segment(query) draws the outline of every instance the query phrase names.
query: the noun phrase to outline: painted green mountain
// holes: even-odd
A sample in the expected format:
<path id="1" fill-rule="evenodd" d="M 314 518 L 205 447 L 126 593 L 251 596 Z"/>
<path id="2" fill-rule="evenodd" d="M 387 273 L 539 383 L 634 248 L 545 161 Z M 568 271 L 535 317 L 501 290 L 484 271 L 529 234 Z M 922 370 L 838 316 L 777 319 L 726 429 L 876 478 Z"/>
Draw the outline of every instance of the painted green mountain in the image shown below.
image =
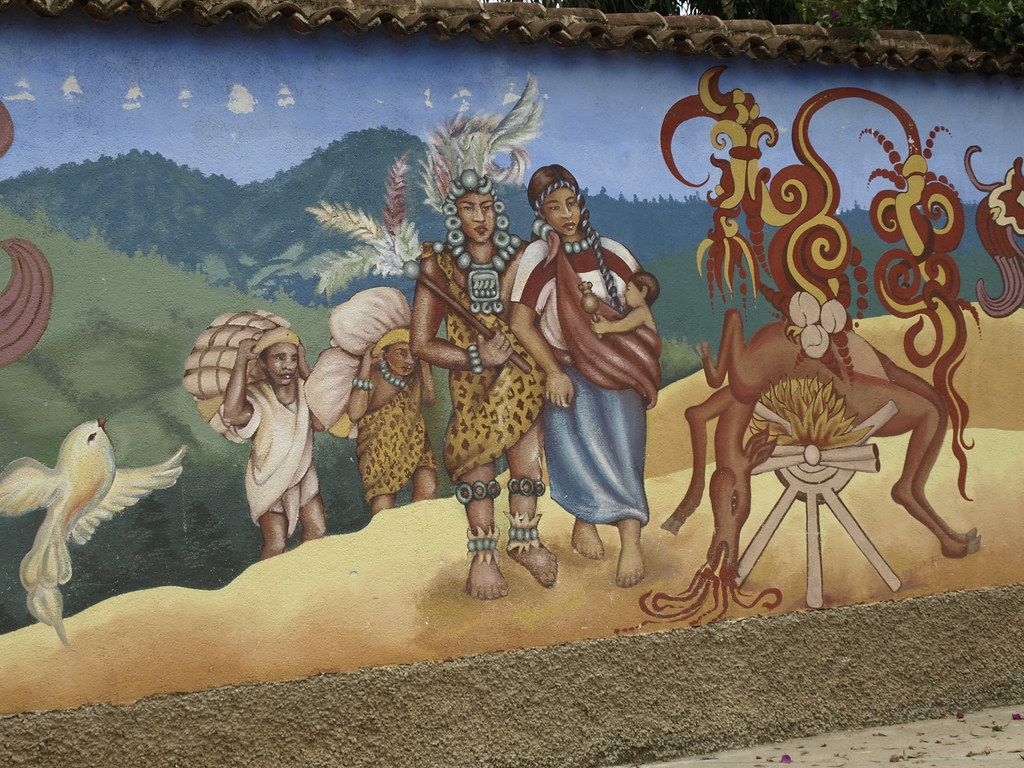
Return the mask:
<path id="1" fill-rule="evenodd" d="M 0 370 L 0 467 L 19 456 L 31 456 L 52 466 L 64 435 L 79 423 L 105 416 L 120 466 L 141 466 L 163 460 L 183 444 L 188 447 L 185 470 L 177 485 L 152 497 L 100 527 L 89 544 L 73 551 L 74 577 L 64 591 L 68 615 L 113 594 L 166 583 L 208 588 L 223 585 L 258 558 L 259 536 L 248 515 L 242 476 L 249 448 L 228 443 L 201 420 L 190 397 L 181 386 L 182 365 L 197 335 L 214 317 L 228 310 L 267 309 L 288 318 L 307 344 L 310 361 L 329 343 L 325 309 L 304 307 L 284 296 L 268 301 L 209 284 L 202 275 L 185 271 L 155 254 L 131 256 L 113 251 L 98 235 L 78 240 L 53 229 L 42 213 L 28 221 L 0 207 L 0 236 L 29 238 L 44 252 L 54 272 L 54 305 L 49 326 L 38 346 L 22 360 Z M 317 458 L 332 533 L 360 528 L 368 519 L 350 440 L 318 439 Z M 18 576 L 19 561 L 31 546 L 42 512 L 0 520 L 0 632 L 29 622 Z M 430 415 L 431 425 L 443 425 L 446 404 L 441 402 Z M 0 264 L 0 281 L 5 281 L 8 264 Z"/>
<path id="2" fill-rule="evenodd" d="M 379 128 L 350 133 L 266 181 L 244 185 L 181 166 L 157 154 L 141 151 L 47 169 L 38 169 L 0 182 L 0 204 L 26 217 L 44 209 L 53 226 L 79 238 L 96 232 L 114 248 L 129 253 L 154 249 L 171 262 L 204 274 L 210 282 L 271 296 L 280 288 L 304 304 L 323 304 L 323 298 L 316 295 L 312 266 L 323 252 L 343 250 L 350 244 L 343 235 L 324 230 L 305 209 L 321 200 L 352 205 L 375 215 L 381 209 L 388 172 L 396 157 L 408 153 L 410 164 L 408 206 L 425 240 L 439 237 L 443 231 L 440 217 L 424 205 L 418 167 L 426 149 L 420 139 L 402 131 Z M 630 244 L 642 260 L 657 260 L 699 242 L 707 226 L 707 206 L 700 201 L 617 199 L 601 192 L 590 197 L 595 224 L 605 233 Z M 522 187 L 502 190 L 515 231 L 527 235 L 533 218 Z"/>

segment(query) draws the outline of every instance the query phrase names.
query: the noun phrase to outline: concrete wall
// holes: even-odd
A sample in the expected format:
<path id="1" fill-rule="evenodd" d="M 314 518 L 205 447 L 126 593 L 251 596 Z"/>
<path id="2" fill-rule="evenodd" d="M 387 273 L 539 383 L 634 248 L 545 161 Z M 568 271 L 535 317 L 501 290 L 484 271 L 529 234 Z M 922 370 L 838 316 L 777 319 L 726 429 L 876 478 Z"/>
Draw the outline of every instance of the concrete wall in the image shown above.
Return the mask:
<path id="1" fill-rule="evenodd" d="M 0 756 L 9 765 L 168 766 L 431 766 L 588 767 L 662 759 L 837 729 L 905 721 L 1020 701 L 1024 694 L 1024 666 L 1018 644 L 1024 633 L 1024 588 L 1014 586 L 818 612 L 724 622 L 698 629 L 571 644 L 546 649 L 482 655 L 454 661 L 380 668 L 346 675 L 325 675 L 298 682 L 230 687 L 188 695 L 151 698 L 127 707 L 93 706 L 72 711 L 21 715 L 0 719 Z"/>

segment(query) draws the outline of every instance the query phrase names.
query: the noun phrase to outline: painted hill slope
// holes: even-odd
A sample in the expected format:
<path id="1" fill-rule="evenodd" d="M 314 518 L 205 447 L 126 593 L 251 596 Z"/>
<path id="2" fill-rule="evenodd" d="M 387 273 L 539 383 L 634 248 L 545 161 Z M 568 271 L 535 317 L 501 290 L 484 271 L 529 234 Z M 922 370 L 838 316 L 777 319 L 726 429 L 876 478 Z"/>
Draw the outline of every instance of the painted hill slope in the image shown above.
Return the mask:
<path id="1" fill-rule="evenodd" d="M 544 591 L 511 562 L 503 567 L 510 583 L 510 597 L 484 605 L 463 595 L 465 522 L 460 507 L 447 498 L 385 512 L 359 533 L 329 537 L 250 568 L 225 588 L 215 591 L 162 588 L 120 595 L 68 619 L 71 648 L 64 648 L 50 629 L 35 625 L 0 637 L 0 713 L 67 707 L 93 702 L 127 702 L 152 694 L 193 690 L 246 681 L 295 679 L 321 672 L 347 672 L 367 666 L 449 658 L 509 648 L 531 647 L 604 636 L 642 619 L 636 600 L 645 590 L 680 591 L 702 561 L 711 533 L 711 513 L 706 503 L 675 538 L 656 527 L 675 507 L 689 476 L 681 409 L 706 394 L 704 383 L 696 376 L 670 387 L 651 416 L 651 463 L 665 470 L 647 482 L 653 521 L 644 534 L 649 578 L 634 590 L 619 590 L 612 582 L 617 545 L 606 535 L 610 557 L 597 563 L 575 556 L 569 545 L 571 518 L 545 497 L 543 532 L 562 564 L 557 587 Z M 882 473 L 876 478 L 857 478 L 843 494 L 847 504 L 905 583 L 898 597 L 1016 582 L 1024 579 L 1024 565 L 1017 555 L 1024 541 L 1016 515 L 1024 489 L 1018 466 L 1023 437 L 1012 399 L 1023 371 L 1020 359 L 1011 355 L 1024 330 L 1020 316 L 1000 322 L 998 335 L 986 320 L 979 348 L 1003 363 L 989 371 L 971 368 L 964 373 L 979 426 L 1002 420 L 1012 429 L 975 428 L 969 489 L 978 501 L 967 503 L 955 496 L 955 465 L 947 451 L 941 455 L 928 487 L 946 519 L 957 530 L 977 527 L 984 538 L 981 552 L 963 560 L 942 559 L 935 539 L 889 499 L 887 490 L 898 474 L 907 438 L 881 440 Z M 826 606 L 894 598 L 827 512 L 822 523 Z M 804 522 L 800 508 L 794 508 L 751 576 L 750 589 L 777 586 L 783 590 L 782 612 L 804 607 Z M 754 480 L 755 509 L 744 536 L 748 540 L 781 491 L 773 475 Z M 889 320 L 871 322 L 868 335 L 885 333 Z"/>

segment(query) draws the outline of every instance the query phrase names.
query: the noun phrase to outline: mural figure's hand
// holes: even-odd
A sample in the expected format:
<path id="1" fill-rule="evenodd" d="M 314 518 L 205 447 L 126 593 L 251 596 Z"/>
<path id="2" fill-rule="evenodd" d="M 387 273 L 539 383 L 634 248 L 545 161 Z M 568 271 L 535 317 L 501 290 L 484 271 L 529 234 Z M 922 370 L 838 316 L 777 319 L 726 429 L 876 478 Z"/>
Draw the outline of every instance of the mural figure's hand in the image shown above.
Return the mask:
<path id="1" fill-rule="evenodd" d="M 490 339 L 486 339 L 480 334 L 477 338 L 477 345 L 480 356 L 481 362 L 486 369 L 503 365 L 511 355 L 513 350 L 510 341 L 500 330 Z"/>
<path id="2" fill-rule="evenodd" d="M 370 376 L 372 367 L 376 359 L 373 353 L 373 348 L 369 347 L 362 356 L 360 366 L 359 377 L 367 380 Z"/>
<path id="3" fill-rule="evenodd" d="M 609 332 L 611 329 L 611 322 L 604 318 L 598 317 L 592 320 L 592 327 L 595 333 L 602 334 Z"/>
<path id="4" fill-rule="evenodd" d="M 545 388 L 545 396 L 552 404 L 567 408 L 571 404 L 574 397 L 574 388 L 571 380 L 568 375 L 563 372 L 558 372 L 547 376 Z"/>
<path id="5" fill-rule="evenodd" d="M 240 361 L 249 362 L 256 359 L 259 356 L 252 351 L 256 343 L 256 339 L 243 339 L 239 344 L 237 351 L 237 359 Z"/>

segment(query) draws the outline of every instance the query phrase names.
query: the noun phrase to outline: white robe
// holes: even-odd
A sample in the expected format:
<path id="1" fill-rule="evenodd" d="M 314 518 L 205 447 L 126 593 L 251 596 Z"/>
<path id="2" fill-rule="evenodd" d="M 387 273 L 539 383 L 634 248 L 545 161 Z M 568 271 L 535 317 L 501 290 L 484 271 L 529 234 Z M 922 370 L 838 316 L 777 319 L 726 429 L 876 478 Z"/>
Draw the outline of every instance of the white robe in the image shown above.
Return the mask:
<path id="1" fill-rule="evenodd" d="M 313 432 L 303 381 L 299 379 L 297 398 L 291 405 L 282 405 L 268 384 L 262 383 L 247 390 L 246 400 L 253 409 L 253 415 L 247 424 L 236 428 L 223 422 L 223 405 L 210 424 L 231 441 L 239 443 L 252 440 L 253 448 L 246 468 L 245 485 L 252 521 L 257 524 L 260 517 L 268 511 L 285 513 L 288 523 L 288 536 L 296 529 L 300 508 L 309 502 L 319 490 L 318 478 L 312 462 Z"/>

